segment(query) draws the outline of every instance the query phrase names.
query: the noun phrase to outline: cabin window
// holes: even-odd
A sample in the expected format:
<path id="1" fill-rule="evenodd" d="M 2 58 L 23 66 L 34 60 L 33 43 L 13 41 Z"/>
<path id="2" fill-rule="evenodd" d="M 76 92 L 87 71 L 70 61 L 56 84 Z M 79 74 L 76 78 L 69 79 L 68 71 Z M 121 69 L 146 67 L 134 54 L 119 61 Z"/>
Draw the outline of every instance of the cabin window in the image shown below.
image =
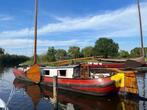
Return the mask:
<path id="1" fill-rule="evenodd" d="M 46 75 L 50 75 L 50 70 L 44 70 L 44 74 Z"/>
<path id="2" fill-rule="evenodd" d="M 59 70 L 59 76 L 66 76 L 66 70 Z"/>

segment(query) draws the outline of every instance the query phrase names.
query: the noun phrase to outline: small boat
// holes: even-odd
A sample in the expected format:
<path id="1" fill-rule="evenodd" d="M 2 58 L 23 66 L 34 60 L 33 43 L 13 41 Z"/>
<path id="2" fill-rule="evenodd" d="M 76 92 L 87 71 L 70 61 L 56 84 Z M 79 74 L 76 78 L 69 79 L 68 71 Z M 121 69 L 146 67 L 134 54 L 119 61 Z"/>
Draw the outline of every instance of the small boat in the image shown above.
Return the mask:
<path id="1" fill-rule="evenodd" d="M 5 102 L 1 99 L 0 100 L 0 110 L 9 110 L 7 107 Z"/>

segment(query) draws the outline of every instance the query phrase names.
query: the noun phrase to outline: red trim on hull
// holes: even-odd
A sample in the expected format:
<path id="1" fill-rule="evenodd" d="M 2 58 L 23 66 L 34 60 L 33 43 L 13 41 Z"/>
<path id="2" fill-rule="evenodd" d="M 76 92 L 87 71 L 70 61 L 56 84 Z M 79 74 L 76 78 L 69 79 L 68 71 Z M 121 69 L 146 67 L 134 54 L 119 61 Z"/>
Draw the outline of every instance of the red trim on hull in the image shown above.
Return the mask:
<path id="1" fill-rule="evenodd" d="M 105 83 L 109 83 L 113 81 L 109 78 L 111 77 L 106 77 L 108 78 L 104 78 L 90 79 L 82 79 L 78 78 L 80 79 L 65 78 L 58 78 L 58 83 L 61 84 L 65 84 L 70 85 L 68 84 L 81 85 L 97 85 Z M 43 82 L 48 83 L 52 83 L 53 82 L 53 78 L 52 77 L 44 76 L 43 78 Z"/>

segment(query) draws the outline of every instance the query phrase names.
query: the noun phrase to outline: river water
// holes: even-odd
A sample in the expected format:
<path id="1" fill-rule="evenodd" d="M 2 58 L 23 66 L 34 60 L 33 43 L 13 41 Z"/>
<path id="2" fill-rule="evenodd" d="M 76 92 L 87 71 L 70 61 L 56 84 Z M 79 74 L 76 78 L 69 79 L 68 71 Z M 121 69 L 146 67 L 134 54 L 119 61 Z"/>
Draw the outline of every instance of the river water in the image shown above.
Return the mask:
<path id="1" fill-rule="evenodd" d="M 19 80 L 15 79 L 11 68 L 7 68 L 9 69 L 0 69 L 0 99 L 2 99 L 6 104 L 9 110 L 52 110 L 56 107 L 60 110 L 147 110 L 147 83 L 146 85 L 147 79 L 147 73 L 141 73 L 137 74 L 138 85 L 139 89 L 139 95 L 143 98 L 133 97 L 123 97 L 119 96 L 103 97 L 91 96 L 79 94 L 63 91 L 59 91 L 58 96 L 58 103 L 55 104 L 53 99 L 53 95 L 52 88 L 45 87 L 41 87 L 41 86 L 28 83 L 25 83 Z"/>

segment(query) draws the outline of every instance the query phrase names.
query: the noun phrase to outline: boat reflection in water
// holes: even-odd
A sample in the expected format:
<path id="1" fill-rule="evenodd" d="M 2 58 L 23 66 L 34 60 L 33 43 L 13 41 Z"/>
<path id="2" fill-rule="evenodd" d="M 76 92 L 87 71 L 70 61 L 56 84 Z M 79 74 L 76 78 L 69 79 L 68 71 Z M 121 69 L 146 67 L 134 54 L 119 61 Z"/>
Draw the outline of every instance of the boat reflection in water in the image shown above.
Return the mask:
<path id="1" fill-rule="evenodd" d="M 138 101 L 131 100 L 125 99 L 119 98 L 121 97 L 114 95 L 116 96 L 106 97 L 101 97 L 86 95 L 79 94 L 70 92 L 62 91 L 59 90 L 58 93 L 58 104 L 57 102 L 58 108 L 60 110 L 137 110 L 139 109 L 138 105 Z M 53 95 L 52 88 L 46 86 L 46 87 L 41 86 L 26 82 L 20 81 L 22 80 L 15 79 L 13 83 L 15 87 L 16 90 L 21 90 L 23 89 L 27 95 L 31 98 L 34 105 L 34 108 L 39 109 L 36 107 L 41 104 L 42 100 L 46 100 L 50 103 L 48 104 L 52 104 Z M 52 110 L 53 108 L 52 109 L 50 108 Z"/>

